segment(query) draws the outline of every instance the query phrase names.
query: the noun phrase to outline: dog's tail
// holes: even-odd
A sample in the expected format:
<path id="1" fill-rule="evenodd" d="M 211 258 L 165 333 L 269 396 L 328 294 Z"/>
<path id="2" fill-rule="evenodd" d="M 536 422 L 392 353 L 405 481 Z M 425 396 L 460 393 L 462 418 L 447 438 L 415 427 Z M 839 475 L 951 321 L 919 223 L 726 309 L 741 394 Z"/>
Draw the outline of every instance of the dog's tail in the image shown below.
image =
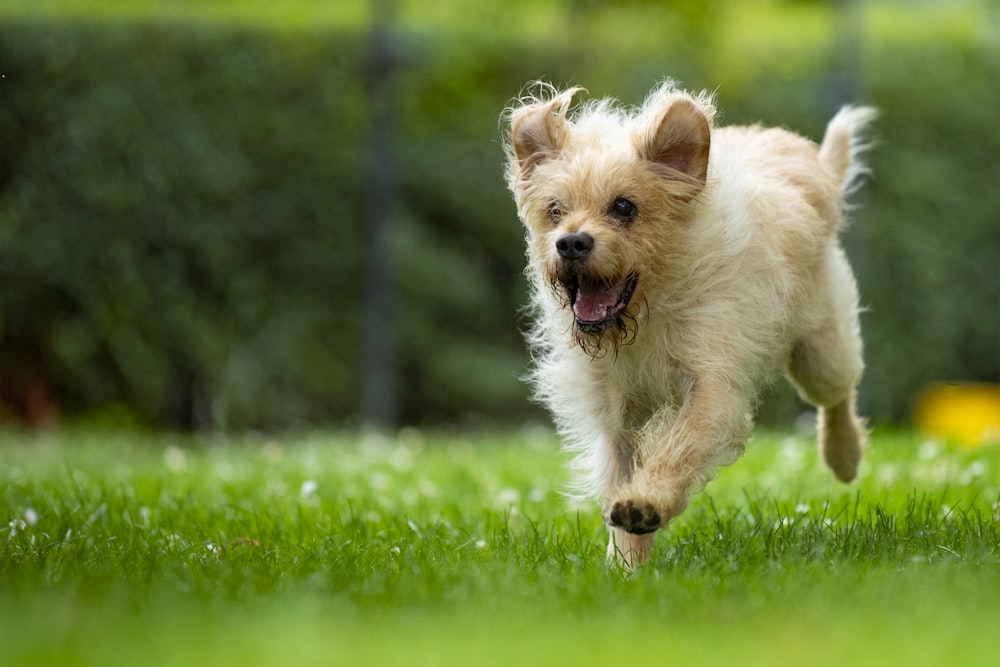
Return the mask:
<path id="1" fill-rule="evenodd" d="M 864 176 L 868 174 L 869 170 L 862 160 L 862 156 L 872 145 L 865 135 L 871 122 L 878 116 L 878 111 L 871 107 L 863 107 L 843 106 L 830 121 L 819 149 L 819 160 L 840 179 L 842 189 L 845 195 L 852 193 L 860 186 Z"/>

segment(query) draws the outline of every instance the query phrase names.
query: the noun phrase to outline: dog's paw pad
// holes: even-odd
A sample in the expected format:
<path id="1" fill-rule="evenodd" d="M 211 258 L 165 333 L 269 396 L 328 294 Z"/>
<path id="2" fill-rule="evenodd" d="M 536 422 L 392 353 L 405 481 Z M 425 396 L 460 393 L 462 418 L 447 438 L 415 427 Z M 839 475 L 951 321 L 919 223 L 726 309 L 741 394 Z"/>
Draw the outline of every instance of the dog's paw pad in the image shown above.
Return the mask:
<path id="1" fill-rule="evenodd" d="M 606 517 L 606 521 L 612 526 L 617 527 L 634 534 L 644 534 L 653 532 L 661 527 L 661 520 L 660 516 L 653 507 L 646 503 L 635 503 L 631 500 L 615 502 L 611 507 Z"/>

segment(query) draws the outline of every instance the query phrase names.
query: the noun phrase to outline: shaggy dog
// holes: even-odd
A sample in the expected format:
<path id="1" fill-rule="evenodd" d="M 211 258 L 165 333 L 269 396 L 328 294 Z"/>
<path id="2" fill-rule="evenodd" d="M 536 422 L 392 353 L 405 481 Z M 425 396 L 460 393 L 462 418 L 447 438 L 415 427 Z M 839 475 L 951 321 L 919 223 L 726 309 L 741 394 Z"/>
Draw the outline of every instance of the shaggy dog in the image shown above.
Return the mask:
<path id="1" fill-rule="evenodd" d="M 714 127 L 715 106 L 710 96 L 686 94 L 669 81 L 653 92 L 639 109 L 624 109 L 612 100 L 591 101 L 571 111 L 575 89 L 560 91 L 541 83 L 508 111 L 507 176 L 526 235 L 534 325 L 531 334 L 536 395 L 551 410 L 568 448 L 576 453 L 581 491 L 603 498 L 603 516 L 610 529 L 609 558 L 631 567 L 649 559 L 655 533 L 686 508 L 691 496 L 710 480 L 718 466 L 733 463 L 751 436 L 754 407 L 762 390 L 783 370 L 803 399 L 818 407 L 818 438 L 822 455 L 836 477 L 846 482 L 856 475 L 866 433 L 855 411 L 856 388 L 863 369 L 856 282 L 837 238 L 844 224 L 845 199 L 865 170 L 859 159 L 862 132 L 875 115 L 873 109 L 844 107 L 830 122 L 820 146 L 786 130 L 758 127 Z"/>

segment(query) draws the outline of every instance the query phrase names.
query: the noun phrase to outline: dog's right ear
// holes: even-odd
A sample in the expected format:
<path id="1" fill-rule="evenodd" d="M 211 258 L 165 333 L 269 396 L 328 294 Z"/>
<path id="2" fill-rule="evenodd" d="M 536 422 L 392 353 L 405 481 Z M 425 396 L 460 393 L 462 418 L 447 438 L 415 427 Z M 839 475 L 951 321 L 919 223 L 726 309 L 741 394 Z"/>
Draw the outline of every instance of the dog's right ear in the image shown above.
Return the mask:
<path id="1" fill-rule="evenodd" d="M 581 88 L 573 88 L 557 94 L 550 99 L 532 101 L 512 110 L 510 117 L 510 132 L 513 162 L 516 162 L 516 171 L 520 179 L 526 179 L 536 167 L 543 162 L 556 156 L 565 144 L 568 131 L 566 115 L 573 97 Z"/>

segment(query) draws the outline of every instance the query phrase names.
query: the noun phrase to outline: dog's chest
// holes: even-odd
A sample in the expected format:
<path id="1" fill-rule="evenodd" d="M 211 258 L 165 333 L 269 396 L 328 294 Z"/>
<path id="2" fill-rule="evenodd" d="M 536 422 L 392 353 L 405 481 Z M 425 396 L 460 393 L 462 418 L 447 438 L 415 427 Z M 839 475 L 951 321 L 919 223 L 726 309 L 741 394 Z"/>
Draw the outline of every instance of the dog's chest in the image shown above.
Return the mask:
<path id="1" fill-rule="evenodd" d="M 614 363 L 613 369 L 607 380 L 613 384 L 612 391 L 620 397 L 623 412 L 630 422 L 644 422 L 657 413 L 679 409 L 683 401 L 685 376 L 681 369 L 664 356 L 658 355 L 622 355 Z"/>

